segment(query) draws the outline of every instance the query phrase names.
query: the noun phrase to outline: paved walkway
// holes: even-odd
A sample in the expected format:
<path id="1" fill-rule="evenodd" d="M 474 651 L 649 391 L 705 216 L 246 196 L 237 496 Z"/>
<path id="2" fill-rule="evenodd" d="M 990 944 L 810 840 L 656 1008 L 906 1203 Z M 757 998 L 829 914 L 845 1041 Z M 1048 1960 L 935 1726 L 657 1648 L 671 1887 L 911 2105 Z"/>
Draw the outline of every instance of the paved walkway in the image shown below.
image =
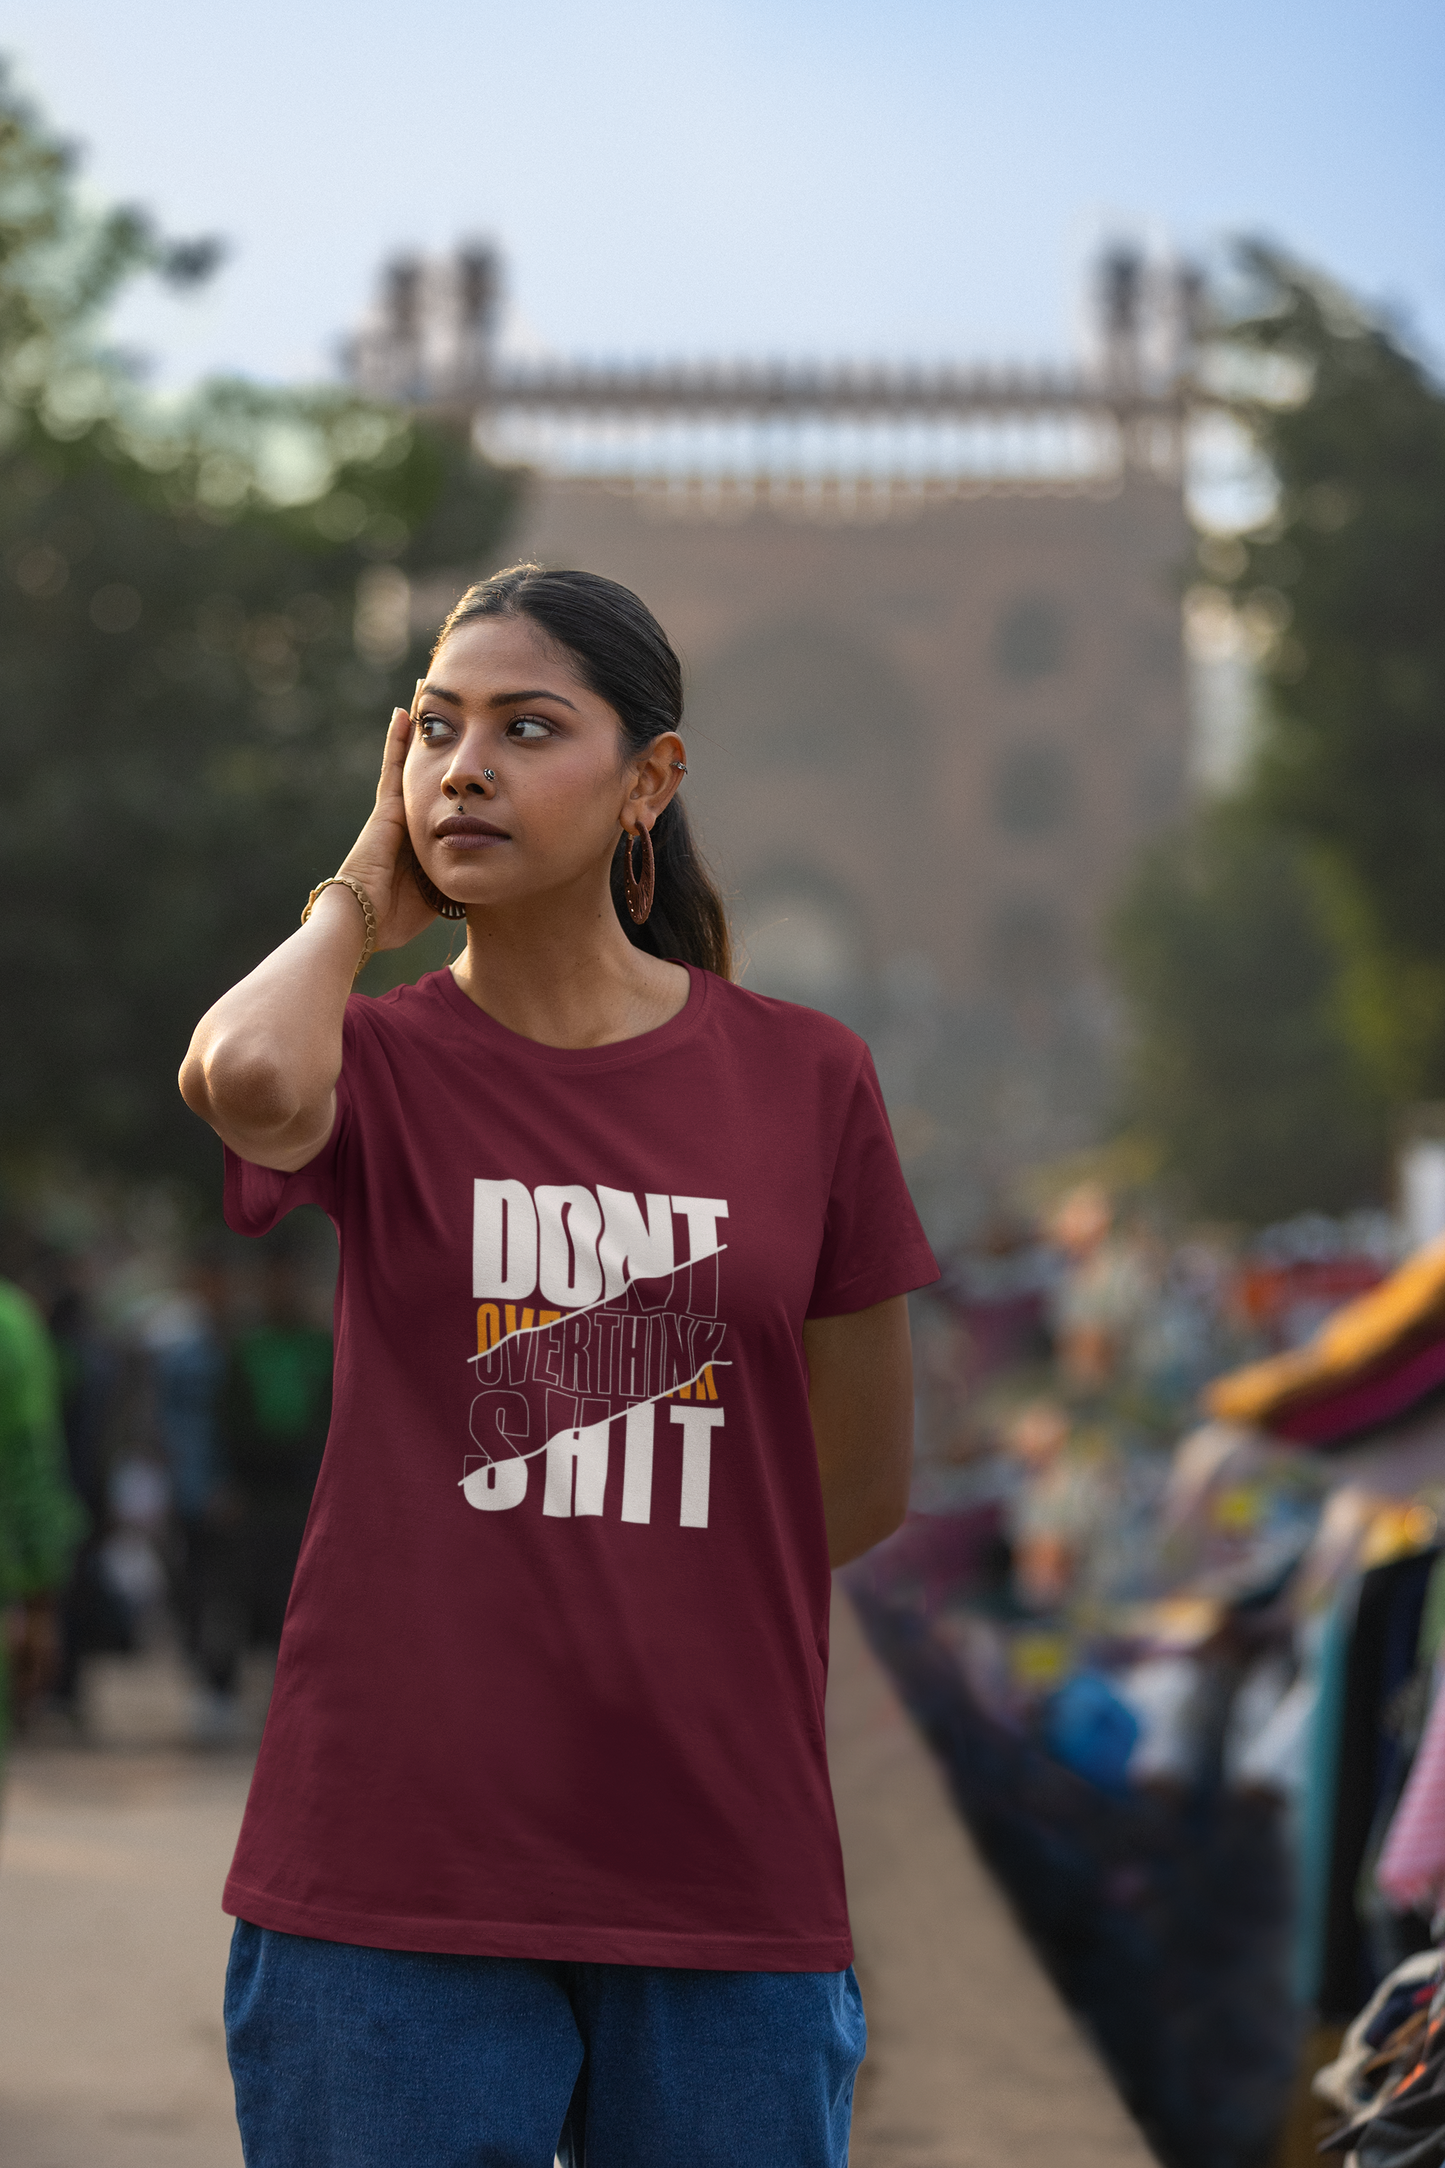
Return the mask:
<path id="1" fill-rule="evenodd" d="M 220 2019 L 220 1993 L 229 1929 L 218 1908 L 219 1890 L 244 1801 L 250 1766 L 238 1757 L 220 1760 L 155 1750 L 87 1752 L 48 1750 L 15 1755 L 0 1847 L 0 2161 L 8 2168 L 241 2168 Z"/>
<path id="2" fill-rule="evenodd" d="M 834 1598 L 829 1710 L 830 1762 L 844 1850 L 857 1965 L 869 2019 L 870 2041 L 856 2096 L 851 2168 L 1152 2168 L 1154 2159 L 1036 1960 L 954 1811 L 942 1774 L 868 1647 L 850 1604 Z"/>
<path id="3" fill-rule="evenodd" d="M 218 2007 L 229 1925 L 218 1912 L 218 1894 L 245 1796 L 245 1757 L 195 1755 L 158 1743 L 145 1748 L 26 1748 L 14 1756 L 0 1852 L 0 2160 L 6 2168 L 240 2168 Z M 1151 2158 L 1043 1977 L 954 1817 L 940 1776 L 866 1647 L 850 1608 L 836 1606 L 829 1739 L 872 2044 L 858 2091 L 853 2168 L 1148 2168 Z M 179 1707 L 179 1681 L 158 1668 L 109 1680 L 111 1734 L 164 1739 Z"/>

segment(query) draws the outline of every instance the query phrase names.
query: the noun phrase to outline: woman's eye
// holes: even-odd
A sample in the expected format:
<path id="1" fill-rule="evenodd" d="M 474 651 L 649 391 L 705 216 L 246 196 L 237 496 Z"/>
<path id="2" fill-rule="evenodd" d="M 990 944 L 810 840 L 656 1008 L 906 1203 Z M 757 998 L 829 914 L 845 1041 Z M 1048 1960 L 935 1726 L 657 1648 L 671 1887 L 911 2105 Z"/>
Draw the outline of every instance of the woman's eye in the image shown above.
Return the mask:
<path id="1" fill-rule="evenodd" d="M 447 718 L 425 713 L 418 720 L 418 733 L 423 742 L 433 743 L 452 728 Z"/>
<path id="2" fill-rule="evenodd" d="M 553 735 L 552 726 L 545 719 L 532 716 L 522 716 L 514 719 L 509 726 L 507 735 L 525 741 L 535 741 Z"/>

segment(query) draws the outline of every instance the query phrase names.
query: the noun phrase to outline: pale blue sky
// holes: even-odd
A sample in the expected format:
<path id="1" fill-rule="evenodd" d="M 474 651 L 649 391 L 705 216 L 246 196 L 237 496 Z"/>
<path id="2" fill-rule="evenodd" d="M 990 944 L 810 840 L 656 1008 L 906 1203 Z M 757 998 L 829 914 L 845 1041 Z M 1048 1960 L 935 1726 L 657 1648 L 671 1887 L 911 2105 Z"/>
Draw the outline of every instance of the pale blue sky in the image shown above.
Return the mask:
<path id="1" fill-rule="evenodd" d="M 1265 231 L 1402 314 L 1435 356 L 1445 355 L 1445 12 L 1440 0 L 1218 0 L 1208 9 L 1164 0 L 891 0 L 886 8 L 850 0 L 584 0 L 472 1 L 254 0 L 226 9 L 154 0 L 103 10 L 92 0 L 9 0 L 0 43 L 60 129 L 87 146 L 86 178 L 100 195 L 147 202 L 175 232 L 221 231 L 235 254 L 206 296 L 129 310 L 125 330 L 157 353 L 172 380 L 215 368 L 275 376 L 322 374 L 388 252 L 487 232 L 507 251 L 513 300 L 536 337 L 560 352 L 1064 359 L 1078 351 L 1085 267 L 1101 238 L 1123 233 L 1199 254 L 1234 230 Z"/>

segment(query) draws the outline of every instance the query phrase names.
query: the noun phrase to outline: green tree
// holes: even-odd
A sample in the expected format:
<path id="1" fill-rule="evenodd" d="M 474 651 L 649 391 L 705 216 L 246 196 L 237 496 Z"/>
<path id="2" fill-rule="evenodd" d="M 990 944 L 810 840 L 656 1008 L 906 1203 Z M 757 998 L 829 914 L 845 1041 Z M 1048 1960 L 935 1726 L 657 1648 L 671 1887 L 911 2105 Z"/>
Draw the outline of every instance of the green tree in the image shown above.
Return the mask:
<path id="1" fill-rule="evenodd" d="M 1130 887 L 1113 931 L 1117 971 L 1134 1024 L 1127 1083 L 1129 1117 L 1161 1150 L 1161 1171 L 1193 1209 L 1209 1216 L 1258 1224 L 1306 1209 L 1341 1210 L 1371 1200 L 1378 1193 L 1385 1126 L 1381 1101 L 1349 1031 L 1330 902 L 1309 852 L 1244 808 L 1220 805 L 1198 815 L 1186 833 L 1151 850 Z"/>
<path id="2" fill-rule="evenodd" d="M 148 271 L 185 279 L 203 272 L 216 251 L 208 243 L 169 244 L 133 212 L 90 217 L 78 200 L 70 161 L 25 107 L 0 85 L 0 745 L 7 779 L 0 816 L 0 950 L 8 1049 L 0 1077 L 0 1138 L 8 1158 L 58 1150 L 119 1169 L 210 1177 L 215 1146 L 179 1103 L 173 1077 L 195 1016 L 293 925 L 310 886 L 336 863 L 365 814 L 391 704 L 408 699 L 424 652 L 407 609 L 411 579 L 462 580 L 494 546 L 511 508 L 511 482 L 449 433 L 339 391 L 212 385 L 179 412 L 157 404 L 103 343 L 104 308 L 127 280 Z"/>
<path id="3" fill-rule="evenodd" d="M 1280 830 L 1306 841 L 1329 867 L 1352 1031 L 1385 1090 L 1399 1099 L 1445 1094 L 1445 397 L 1394 332 L 1324 280 L 1255 245 L 1244 252 L 1256 305 L 1221 329 L 1220 347 L 1280 372 L 1280 390 L 1240 407 L 1278 482 L 1278 511 L 1262 530 L 1243 539 L 1232 591 L 1270 638 L 1263 666 L 1265 728 L 1248 795 Z"/>
<path id="4" fill-rule="evenodd" d="M 1117 917 L 1114 951 L 1132 1029 L 1128 1114 L 1161 1145 L 1177 1183 L 1200 1209 L 1256 1222 L 1310 1206 L 1336 1209 L 1383 1195 L 1392 1111 L 1411 1099 L 1445 1095 L 1445 399 L 1393 330 L 1318 276 L 1253 243 L 1242 250 L 1245 302 L 1213 327 L 1205 361 L 1274 473 L 1278 504 L 1265 525 L 1235 541 L 1202 540 L 1199 569 L 1232 597 L 1260 644 L 1261 700 L 1255 757 L 1232 802 L 1202 807 L 1187 832 L 1142 865 Z"/>

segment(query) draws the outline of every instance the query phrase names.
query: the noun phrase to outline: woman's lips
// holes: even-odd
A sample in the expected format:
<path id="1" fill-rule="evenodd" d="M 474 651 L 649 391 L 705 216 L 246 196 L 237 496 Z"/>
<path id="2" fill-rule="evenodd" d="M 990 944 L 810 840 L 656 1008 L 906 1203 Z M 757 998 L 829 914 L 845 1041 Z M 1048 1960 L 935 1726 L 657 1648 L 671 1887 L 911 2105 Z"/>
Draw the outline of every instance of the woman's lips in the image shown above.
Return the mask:
<path id="1" fill-rule="evenodd" d="M 474 816 L 457 815 L 446 818 L 438 824 L 435 833 L 439 840 L 461 849 L 473 849 L 489 847 L 510 839 L 507 832 Z"/>

